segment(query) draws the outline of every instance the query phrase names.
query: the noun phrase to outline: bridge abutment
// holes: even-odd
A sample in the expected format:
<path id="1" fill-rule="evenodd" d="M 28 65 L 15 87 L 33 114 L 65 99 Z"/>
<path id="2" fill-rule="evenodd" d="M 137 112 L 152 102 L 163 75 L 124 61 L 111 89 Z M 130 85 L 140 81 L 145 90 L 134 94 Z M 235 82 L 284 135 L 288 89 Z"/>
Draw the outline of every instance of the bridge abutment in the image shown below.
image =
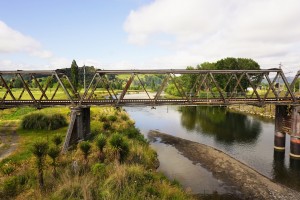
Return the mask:
<path id="1" fill-rule="evenodd" d="M 90 133 L 90 107 L 76 106 L 78 107 L 72 107 L 71 109 L 70 122 L 65 139 L 62 151 L 66 152 L 70 145 L 77 143 L 78 141 L 86 139 L 86 138 Z"/>

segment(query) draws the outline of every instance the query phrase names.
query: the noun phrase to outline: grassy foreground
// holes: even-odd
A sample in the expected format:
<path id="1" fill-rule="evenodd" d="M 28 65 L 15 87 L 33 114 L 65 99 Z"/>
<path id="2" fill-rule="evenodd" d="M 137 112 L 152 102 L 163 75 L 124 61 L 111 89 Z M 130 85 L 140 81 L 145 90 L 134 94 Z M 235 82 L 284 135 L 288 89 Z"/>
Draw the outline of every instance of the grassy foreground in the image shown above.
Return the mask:
<path id="1" fill-rule="evenodd" d="M 44 130 L 25 130 L 19 127 L 17 131 L 19 138 L 17 151 L 0 162 L 0 199 L 96 199 L 193 199 L 193 197 L 182 189 L 176 181 L 170 181 L 162 174 L 155 171 L 158 164 L 156 152 L 151 149 L 148 143 L 140 133 L 134 126 L 134 122 L 129 118 L 126 112 L 112 108 L 91 108 L 91 137 L 86 144 L 81 143 L 65 154 L 59 154 L 54 163 L 49 155 L 45 156 L 43 167 L 44 179 L 44 186 L 40 187 L 38 178 L 37 159 L 33 155 L 33 145 L 42 140 L 49 145 L 49 149 L 61 148 L 61 143 L 57 148 L 53 142 L 54 138 L 64 137 L 67 127 L 63 127 L 54 131 Z M 11 125 L 20 127 L 22 120 L 25 116 L 37 113 L 42 114 L 60 114 L 69 119 L 70 109 L 61 107 L 55 107 L 41 110 L 36 110 L 32 108 L 16 108 L 8 110 L 0 111 L 0 126 Z M 83 146 L 90 146 L 92 147 L 85 152 Z M 102 150 L 99 149 L 99 140 L 101 140 Z"/>

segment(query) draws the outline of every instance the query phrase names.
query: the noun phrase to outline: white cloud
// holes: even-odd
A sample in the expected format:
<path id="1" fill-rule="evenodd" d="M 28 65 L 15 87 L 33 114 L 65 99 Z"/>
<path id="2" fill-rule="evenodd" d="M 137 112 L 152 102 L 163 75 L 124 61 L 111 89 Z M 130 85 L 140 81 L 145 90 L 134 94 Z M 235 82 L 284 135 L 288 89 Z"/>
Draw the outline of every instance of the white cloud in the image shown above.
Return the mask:
<path id="1" fill-rule="evenodd" d="M 151 62 L 160 66 L 179 66 L 184 67 L 191 64 L 198 64 L 204 61 L 215 61 L 221 58 L 230 56 L 239 57 L 248 57 L 258 61 L 264 67 L 277 67 L 279 62 L 286 63 L 295 70 L 300 69 L 300 1 L 296 0 L 254 0 L 250 1 L 242 0 L 184 0 L 156 0 L 151 3 L 131 12 L 130 13 L 124 24 L 124 28 L 128 35 L 128 40 L 130 44 L 141 45 L 154 44 L 161 48 L 166 48 L 170 51 L 170 55 L 161 57 L 154 58 Z"/>
<path id="2" fill-rule="evenodd" d="M 19 32 L 11 28 L 4 23 L 4 22 L 0 21 L 0 53 L 11 53 L 24 52 L 29 54 L 30 55 L 42 58 L 48 58 L 52 57 L 52 53 L 43 49 L 42 48 L 40 43 L 34 39 Z"/>

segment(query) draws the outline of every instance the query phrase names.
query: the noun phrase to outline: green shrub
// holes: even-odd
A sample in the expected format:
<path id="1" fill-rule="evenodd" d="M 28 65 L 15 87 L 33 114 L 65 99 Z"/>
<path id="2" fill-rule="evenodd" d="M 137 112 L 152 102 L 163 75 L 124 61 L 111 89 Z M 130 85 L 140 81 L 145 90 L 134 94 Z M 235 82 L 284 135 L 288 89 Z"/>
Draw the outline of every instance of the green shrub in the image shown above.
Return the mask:
<path id="1" fill-rule="evenodd" d="M 62 142 L 62 137 L 59 135 L 54 135 L 52 139 L 53 143 L 58 147 Z"/>
<path id="2" fill-rule="evenodd" d="M 87 141 L 83 141 L 79 143 L 79 147 L 82 152 L 84 154 L 84 158 L 87 162 L 88 155 L 90 154 L 91 147 L 91 144 Z"/>
<path id="3" fill-rule="evenodd" d="M 108 120 L 106 116 L 102 115 L 100 115 L 99 118 L 100 121 L 103 122 L 107 122 Z"/>
<path id="4" fill-rule="evenodd" d="M 102 131 L 103 125 L 101 122 L 97 121 L 92 121 L 91 124 L 91 134 L 92 136 L 96 136 L 98 134 Z"/>
<path id="5" fill-rule="evenodd" d="M 9 175 L 15 171 L 15 167 L 11 165 L 8 163 L 6 165 L 2 166 L 1 170 L 4 175 Z"/>
<path id="6" fill-rule="evenodd" d="M 148 142 L 147 141 L 144 137 L 140 132 L 140 130 L 134 127 L 130 127 L 128 128 L 123 131 L 123 134 L 127 136 L 127 137 L 131 139 L 135 139 L 144 143 Z"/>
<path id="7" fill-rule="evenodd" d="M 7 197 L 11 197 L 9 198 L 16 196 L 18 193 L 18 182 L 16 177 L 11 177 L 7 179 L 6 179 L 3 184 L 2 189 L 2 195 Z"/>
<path id="8" fill-rule="evenodd" d="M 111 127 L 112 126 L 108 123 L 106 121 L 103 125 L 103 129 L 105 130 L 109 130 Z"/>
<path id="9" fill-rule="evenodd" d="M 96 145 L 101 152 L 103 152 L 103 149 L 106 144 L 106 139 L 107 139 L 105 135 L 101 134 L 96 138 Z"/>
<path id="10" fill-rule="evenodd" d="M 123 136 L 118 133 L 115 133 L 111 138 L 109 142 L 110 144 L 116 152 L 120 163 L 124 162 L 129 153 L 129 145 L 126 139 L 122 137 Z"/>
<path id="11" fill-rule="evenodd" d="M 108 120 L 112 122 L 115 122 L 117 120 L 117 116 L 113 115 L 109 115 L 111 116 L 108 116 Z"/>
<path id="12" fill-rule="evenodd" d="M 64 116 L 60 114 L 48 115 L 43 114 L 39 113 L 33 113 L 35 114 L 31 114 L 24 117 L 22 121 L 21 126 L 23 129 L 34 130 L 55 130 L 62 127 L 68 125 Z"/>
<path id="13" fill-rule="evenodd" d="M 95 164 L 91 167 L 93 175 L 98 176 L 96 177 L 100 177 L 103 176 L 106 172 L 106 165 L 102 163 L 97 163 Z"/>
<path id="14" fill-rule="evenodd" d="M 123 113 L 122 115 L 121 113 L 121 119 L 125 121 L 127 121 L 129 118 L 127 114 Z"/>

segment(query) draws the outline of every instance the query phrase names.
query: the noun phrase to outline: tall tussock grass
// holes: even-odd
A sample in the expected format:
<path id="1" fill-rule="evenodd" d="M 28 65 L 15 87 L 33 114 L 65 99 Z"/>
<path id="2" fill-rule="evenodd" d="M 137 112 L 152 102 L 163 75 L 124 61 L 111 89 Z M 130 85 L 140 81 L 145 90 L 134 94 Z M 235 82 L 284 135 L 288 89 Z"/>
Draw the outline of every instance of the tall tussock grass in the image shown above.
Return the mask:
<path id="1" fill-rule="evenodd" d="M 21 124 L 21 128 L 27 130 L 55 130 L 59 128 L 63 127 L 67 125 L 67 122 L 64 116 L 60 114 L 47 115 L 39 113 L 34 113 L 24 117 Z"/>

